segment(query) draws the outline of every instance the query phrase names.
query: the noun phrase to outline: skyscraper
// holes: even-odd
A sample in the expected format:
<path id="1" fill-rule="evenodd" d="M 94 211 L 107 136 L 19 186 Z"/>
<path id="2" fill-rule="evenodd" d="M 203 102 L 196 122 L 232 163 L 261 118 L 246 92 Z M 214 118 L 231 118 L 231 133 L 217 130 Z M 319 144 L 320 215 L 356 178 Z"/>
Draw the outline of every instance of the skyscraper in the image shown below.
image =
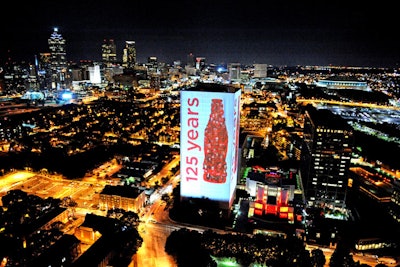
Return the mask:
<path id="1" fill-rule="evenodd" d="M 196 59 L 195 68 L 198 70 L 202 70 L 200 71 L 204 70 L 205 66 L 206 68 L 206 59 L 203 57 L 196 57 Z"/>
<path id="2" fill-rule="evenodd" d="M 135 41 L 126 41 L 125 44 L 125 46 L 123 50 L 123 58 L 122 63 L 123 67 L 131 69 L 133 69 L 137 62 L 136 55 L 136 50 Z"/>
<path id="3" fill-rule="evenodd" d="M 267 64 L 254 64 L 254 71 L 253 78 L 263 78 L 267 77 Z"/>
<path id="4" fill-rule="evenodd" d="M 39 84 L 41 89 L 48 89 L 52 87 L 52 79 L 51 58 L 51 53 L 41 53 L 39 54 L 38 63 L 38 78 Z"/>
<path id="5" fill-rule="evenodd" d="M 102 59 L 104 66 L 109 67 L 110 67 L 113 65 L 117 62 L 116 45 L 113 39 L 104 39 L 102 46 Z"/>
<path id="6" fill-rule="evenodd" d="M 186 66 L 193 67 L 195 67 L 195 57 L 193 53 L 190 53 L 187 55 L 187 59 Z"/>
<path id="7" fill-rule="evenodd" d="M 48 42 L 50 53 L 50 61 L 52 76 L 52 88 L 56 88 L 58 89 L 66 86 L 66 80 L 68 75 L 67 73 L 66 50 L 66 40 L 62 36 L 62 35 L 58 33 L 58 28 L 54 28 L 53 32 L 48 40 Z"/>
<path id="8" fill-rule="evenodd" d="M 312 206 L 326 206 L 334 208 L 345 208 L 345 204 L 348 184 L 348 176 L 353 145 L 353 133 L 351 127 L 340 117 L 334 114 L 329 110 L 318 110 L 313 107 L 309 106 L 305 113 L 304 130 L 304 141 L 302 154 L 303 164 L 302 170 L 303 184 L 307 201 Z"/>
<path id="9" fill-rule="evenodd" d="M 237 88 L 215 84 L 199 84 L 189 89 L 181 91 L 181 130 L 180 134 L 181 178 L 180 192 L 182 200 L 193 198 L 206 198 L 215 202 L 228 214 L 234 199 L 238 169 L 238 146 L 240 115 L 240 99 L 241 91 Z"/>
<path id="10" fill-rule="evenodd" d="M 159 67 L 159 65 L 158 58 L 154 56 L 149 56 L 146 65 L 148 74 L 151 74 L 158 73 Z"/>
<path id="11" fill-rule="evenodd" d="M 229 80 L 234 81 L 238 81 L 240 80 L 241 70 L 241 64 L 239 63 L 230 63 L 229 65 L 228 63 Z"/>
<path id="12" fill-rule="evenodd" d="M 90 82 L 93 84 L 99 84 L 101 83 L 101 79 L 100 66 L 96 64 L 92 65 L 94 66 L 89 66 L 88 68 L 89 72 Z"/>

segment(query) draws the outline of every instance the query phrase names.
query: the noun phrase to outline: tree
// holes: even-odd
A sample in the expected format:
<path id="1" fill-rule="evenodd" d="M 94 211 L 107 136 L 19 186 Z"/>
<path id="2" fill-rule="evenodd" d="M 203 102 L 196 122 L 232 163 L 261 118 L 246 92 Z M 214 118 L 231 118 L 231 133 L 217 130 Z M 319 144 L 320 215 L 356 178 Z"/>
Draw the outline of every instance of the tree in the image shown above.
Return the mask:
<path id="1" fill-rule="evenodd" d="M 332 254 L 329 265 L 331 267 L 351 267 L 356 266 L 356 264 L 353 259 L 352 255 L 350 255 L 350 249 L 346 243 L 339 241 L 334 252 Z"/>
<path id="2" fill-rule="evenodd" d="M 325 255 L 324 255 L 322 250 L 318 248 L 317 249 L 313 249 L 311 252 L 311 258 L 312 266 L 315 267 L 323 267 L 325 265 L 326 261 Z"/>

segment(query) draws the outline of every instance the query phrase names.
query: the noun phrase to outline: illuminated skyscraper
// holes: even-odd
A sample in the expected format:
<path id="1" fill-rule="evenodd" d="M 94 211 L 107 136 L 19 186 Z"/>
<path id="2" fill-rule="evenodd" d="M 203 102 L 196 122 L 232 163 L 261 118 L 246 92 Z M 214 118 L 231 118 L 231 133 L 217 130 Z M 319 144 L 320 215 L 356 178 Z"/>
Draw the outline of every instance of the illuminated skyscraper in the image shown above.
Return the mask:
<path id="1" fill-rule="evenodd" d="M 240 123 L 240 98 L 241 92 L 239 88 L 214 84 L 199 84 L 189 89 L 181 91 L 181 126 L 180 137 L 181 175 L 180 190 L 182 200 L 193 198 L 205 198 L 217 202 L 220 208 L 228 213 L 234 200 L 238 169 L 238 143 Z"/>
<path id="2" fill-rule="evenodd" d="M 51 54 L 49 53 L 40 53 L 38 58 L 37 59 L 37 64 L 38 64 L 37 68 L 38 72 L 37 76 L 39 83 L 41 89 L 48 89 L 52 87 L 52 79 L 51 58 Z"/>
<path id="3" fill-rule="evenodd" d="M 66 86 L 67 73 L 66 50 L 66 40 L 62 36 L 62 35 L 58 33 L 58 28 L 54 28 L 54 32 L 53 32 L 48 40 L 48 42 L 50 53 L 50 60 L 52 76 L 52 88 L 61 88 Z"/>
<path id="4" fill-rule="evenodd" d="M 150 88 L 156 90 L 156 91 L 160 89 L 161 85 L 160 75 L 156 73 L 152 73 L 150 76 Z"/>
<path id="5" fill-rule="evenodd" d="M 158 63 L 159 65 L 158 58 L 154 56 L 149 56 L 146 65 L 148 74 L 152 75 L 150 74 L 158 73 L 159 68 Z"/>
<path id="6" fill-rule="evenodd" d="M 126 41 L 125 44 L 125 46 L 123 50 L 123 56 L 122 63 L 123 67 L 131 69 L 133 69 L 137 62 L 136 55 L 136 50 L 135 41 Z"/>
<path id="7" fill-rule="evenodd" d="M 117 62 L 116 45 L 113 39 L 104 39 L 102 46 L 102 59 L 104 66 L 109 67 L 110 67 L 113 65 Z"/>
<path id="8" fill-rule="evenodd" d="M 311 206 L 328 206 L 338 208 L 345 208 L 345 204 L 348 184 L 348 176 L 353 146 L 353 133 L 351 127 L 340 117 L 327 110 L 320 110 L 310 107 L 305 111 L 304 134 L 304 142 L 302 154 L 303 161 L 302 176 L 306 199 Z"/>
<path id="9" fill-rule="evenodd" d="M 90 81 L 92 84 L 97 84 L 101 83 L 101 79 L 100 66 L 96 64 L 92 65 L 94 66 L 89 66 L 88 71 L 89 69 L 89 73 Z"/>

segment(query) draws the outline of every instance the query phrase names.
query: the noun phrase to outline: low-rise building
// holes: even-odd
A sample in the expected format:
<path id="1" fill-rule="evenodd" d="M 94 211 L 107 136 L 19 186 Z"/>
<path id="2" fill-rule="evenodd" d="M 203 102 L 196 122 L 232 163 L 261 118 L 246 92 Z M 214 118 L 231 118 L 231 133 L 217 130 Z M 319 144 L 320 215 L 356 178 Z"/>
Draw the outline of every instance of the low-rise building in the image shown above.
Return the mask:
<path id="1" fill-rule="evenodd" d="M 132 211 L 137 212 L 145 205 L 147 198 L 144 190 L 140 190 L 140 189 L 127 186 L 116 186 L 106 185 L 102 191 L 101 191 L 99 199 L 99 203 L 100 209 L 104 210 L 115 209 L 122 209 L 126 211 Z"/>

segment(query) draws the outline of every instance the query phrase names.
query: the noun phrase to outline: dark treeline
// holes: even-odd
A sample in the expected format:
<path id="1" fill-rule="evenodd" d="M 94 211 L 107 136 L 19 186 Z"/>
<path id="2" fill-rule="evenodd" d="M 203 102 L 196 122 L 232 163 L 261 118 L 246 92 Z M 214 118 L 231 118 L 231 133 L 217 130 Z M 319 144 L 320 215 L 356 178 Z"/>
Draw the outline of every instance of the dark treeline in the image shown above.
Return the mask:
<path id="1" fill-rule="evenodd" d="M 131 156 L 146 151 L 148 144 L 144 143 L 144 144 L 136 146 L 129 144 L 100 145 L 84 152 L 66 156 L 65 149 L 61 148 L 52 148 L 40 154 L 29 152 L 8 153 L 1 156 L 0 165 L 0 169 L 4 172 L 11 169 L 23 169 L 27 167 L 31 168 L 34 171 L 39 171 L 45 169 L 52 174 L 56 173 L 64 175 L 67 178 L 81 178 L 89 171 L 97 167 L 104 162 L 113 159 L 116 155 L 127 156 Z"/>
<path id="2" fill-rule="evenodd" d="M 171 233 L 166 242 L 165 251 L 174 257 L 179 267 L 202 267 L 206 266 L 213 267 L 217 266 L 217 261 L 225 261 L 223 260 L 235 261 L 242 266 L 250 266 L 255 263 L 262 266 L 279 267 L 312 267 L 310 266 L 323 267 L 326 263 L 326 259 L 321 249 L 315 249 L 310 252 L 306 249 L 303 241 L 295 236 L 289 236 L 284 238 L 259 234 L 254 235 L 238 234 L 219 234 L 209 230 L 202 233 L 184 228 Z M 331 257 L 329 262 L 329 266 L 347 266 L 351 267 L 362 266 L 370 266 L 354 261 L 350 253 L 350 249 L 346 243 L 339 243 Z"/>

